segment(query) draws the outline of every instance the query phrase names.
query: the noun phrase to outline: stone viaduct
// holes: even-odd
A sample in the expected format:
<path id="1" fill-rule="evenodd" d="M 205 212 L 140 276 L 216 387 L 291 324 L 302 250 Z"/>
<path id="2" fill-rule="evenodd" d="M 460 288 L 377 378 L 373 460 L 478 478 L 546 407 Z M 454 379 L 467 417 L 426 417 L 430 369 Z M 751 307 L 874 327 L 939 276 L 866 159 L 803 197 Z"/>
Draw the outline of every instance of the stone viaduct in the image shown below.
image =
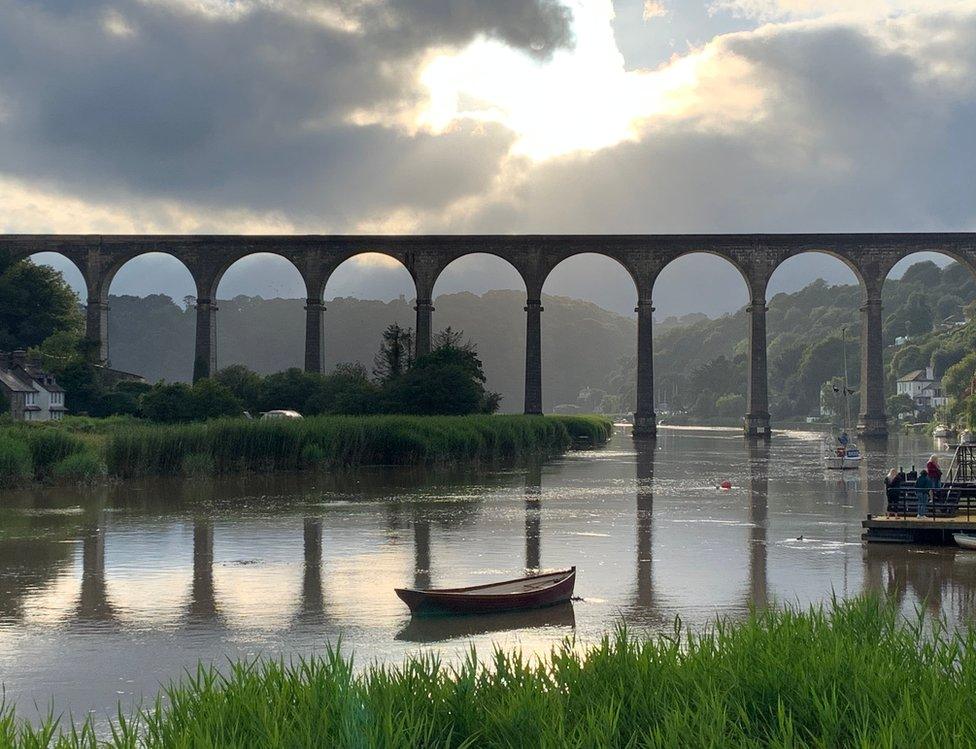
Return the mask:
<path id="1" fill-rule="evenodd" d="M 110 282 L 121 267 L 130 259 L 149 252 L 167 253 L 181 261 L 193 276 L 197 291 L 194 378 L 208 376 L 216 367 L 215 331 L 216 291 L 223 273 L 237 260 L 256 253 L 274 253 L 292 262 L 304 279 L 307 295 L 305 366 L 310 372 L 323 370 L 323 294 L 330 275 L 345 260 L 366 252 L 383 253 L 400 261 L 412 276 L 416 290 L 416 337 L 418 354 L 430 349 L 433 311 L 432 295 L 436 279 L 449 263 L 468 254 L 489 253 L 507 261 L 521 274 L 526 290 L 525 414 L 542 413 L 541 294 L 546 277 L 562 261 L 580 253 L 594 253 L 614 259 L 630 273 L 637 291 L 637 405 L 634 421 L 634 434 L 651 436 L 656 432 L 653 379 L 652 296 L 655 279 L 667 264 L 688 253 L 707 253 L 723 257 L 739 270 L 748 288 L 750 319 L 747 409 L 744 420 L 745 435 L 766 438 L 770 432 L 767 389 L 766 306 L 767 285 L 774 270 L 787 259 L 808 252 L 824 253 L 842 260 L 855 274 L 861 287 L 861 411 L 857 430 L 864 436 L 883 436 L 887 433 L 882 352 L 882 285 L 892 267 L 908 255 L 922 251 L 938 252 L 953 258 L 976 274 L 976 233 L 903 233 L 891 234 L 670 235 L 312 236 L 40 235 L 0 235 L 0 254 L 11 261 L 42 252 L 57 252 L 67 257 L 80 269 L 87 286 L 87 333 L 104 360 L 107 356 L 107 305 Z"/>

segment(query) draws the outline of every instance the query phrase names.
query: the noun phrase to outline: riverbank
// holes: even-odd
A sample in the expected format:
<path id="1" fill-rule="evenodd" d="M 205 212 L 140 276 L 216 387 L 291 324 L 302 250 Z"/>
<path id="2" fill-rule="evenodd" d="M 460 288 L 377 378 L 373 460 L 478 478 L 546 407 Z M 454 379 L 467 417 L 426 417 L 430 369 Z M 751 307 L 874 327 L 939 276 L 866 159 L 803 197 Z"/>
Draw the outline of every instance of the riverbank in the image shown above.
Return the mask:
<path id="1" fill-rule="evenodd" d="M 415 655 L 398 666 L 372 665 L 359 672 L 350 660 L 333 651 L 307 660 L 236 663 L 223 675 L 205 666 L 170 688 L 143 713 L 115 719 L 110 746 L 287 746 L 660 746 L 869 746 L 968 745 L 976 730 L 976 639 L 972 632 L 949 634 L 931 622 L 906 621 L 879 598 L 868 597 L 808 610 L 765 610 L 740 623 L 719 622 L 701 634 L 685 634 L 676 622 L 673 634 L 646 639 L 622 629 L 583 651 L 567 643 L 540 661 L 513 652 L 497 654 L 485 665 L 472 657 L 456 670 L 442 666 L 434 654 Z M 75 727 L 49 719 L 43 727 L 31 727 L 9 709 L 0 714 L 0 745 L 94 747 L 95 737 L 92 719 Z"/>
<path id="2" fill-rule="evenodd" d="M 200 423 L 164 425 L 109 419 L 66 420 L 63 424 L 13 425 L 0 430 L 0 486 L 10 487 L 35 482 L 56 483 L 173 475 L 200 476 L 252 471 L 257 472 L 363 466 L 498 461 L 527 455 L 552 456 L 569 449 L 574 443 L 605 444 L 613 429 L 609 420 L 595 416 L 478 416 L 446 417 L 400 416 L 325 416 L 294 420 L 260 420 L 222 419 Z"/>

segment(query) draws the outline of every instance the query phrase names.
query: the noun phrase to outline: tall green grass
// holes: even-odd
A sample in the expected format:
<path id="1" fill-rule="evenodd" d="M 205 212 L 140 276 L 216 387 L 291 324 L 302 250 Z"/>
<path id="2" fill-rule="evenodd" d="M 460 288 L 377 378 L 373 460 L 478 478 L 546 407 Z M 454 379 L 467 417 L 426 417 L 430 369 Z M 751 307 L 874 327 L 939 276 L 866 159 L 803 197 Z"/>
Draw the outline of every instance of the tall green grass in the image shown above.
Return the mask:
<path id="1" fill-rule="evenodd" d="M 763 611 L 740 623 L 719 622 L 700 634 L 685 634 L 677 621 L 671 634 L 644 639 L 622 628 L 583 651 L 568 642 L 541 660 L 498 650 L 488 663 L 480 664 L 473 654 L 458 668 L 445 667 L 434 654 L 417 655 L 396 666 L 372 666 L 360 672 L 334 650 L 307 660 L 234 663 L 224 675 L 204 665 L 164 691 L 147 711 L 113 721 L 111 746 L 182 747 L 524 747 L 871 747 L 972 746 L 976 741 L 976 639 L 972 631 L 951 633 L 937 623 L 901 620 L 895 609 L 876 598 L 864 598 L 820 608 Z M 62 732 L 54 719 L 32 729 L 7 709 L 0 717 L 0 743 L 28 746 L 95 746 L 91 721 Z"/>
<path id="2" fill-rule="evenodd" d="M 469 416 L 447 417 L 396 416 L 336 417 L 321 416 L 298 420 L 264 420 L 224 419 L 192 424 L 161 425 L 120 419 L 107 424 L 76 420 L 63 425 L 21 425 L 0 431 L 0 484 L 11 485 L 32 479 L 45 480 L 91 479 L 100 474 L 123 478 L 163 475 L 193 475 L 366 465 L 392 465 L 502 460 L 527 455 L 551 455 L 563 451 L 579 440 L 598 445 L 608 440 L 613 426 L 603 417 L 573 416 L 532 417 L 520 416 Z"/>
<path id="3" fill-rule="evenodd" d="M 184 473 L 188 456 L 209 455 L 215 472 L 294 470 L 314 466 L 392 465 L 466 461 L 487 461 L 516 457 L 523 454 L 556 453 L 567 449 L 577 437 L 585 436 L 597 443 L 606 441 L 612 428 L 606 420 L 593 417 L 466 416 L 454 417 L 368 416 L 324 416 L 295 420 L 257 420 L 225 419 L 196 424 L 122 426 L 107 434 L 106 459 L 110 473 L 123 477 Z"/>

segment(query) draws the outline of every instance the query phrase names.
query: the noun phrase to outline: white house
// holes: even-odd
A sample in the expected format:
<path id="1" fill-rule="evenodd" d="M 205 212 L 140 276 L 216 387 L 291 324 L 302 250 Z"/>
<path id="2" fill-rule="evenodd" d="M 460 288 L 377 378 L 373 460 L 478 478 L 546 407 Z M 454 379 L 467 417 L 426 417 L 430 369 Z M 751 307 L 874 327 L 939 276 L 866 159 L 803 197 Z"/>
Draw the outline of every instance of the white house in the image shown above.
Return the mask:
<path id="1" fill-rule="evenodd" d="M 897 380 L 897 394 L 906 395 L 910 397 L 917 408 L 934 408 L 946 405 L 948 401 L 941 387 L 941 382 L 935 379 L 932 366 L 921 370 L 916 370 L 905 375 Z"/>
<path id="2" fill-rule="evenodd" d="M 65 391 L 57 383 L 54 376 L 27 363 L 25 351 L 16 351 L 9 354 L 0 354 L 0 390 L 6 398 L 9 405 L 9 413 L 15 420 L 28 421 L 37 421 L 60 420 L 67 411 L 65 403 Z"/>

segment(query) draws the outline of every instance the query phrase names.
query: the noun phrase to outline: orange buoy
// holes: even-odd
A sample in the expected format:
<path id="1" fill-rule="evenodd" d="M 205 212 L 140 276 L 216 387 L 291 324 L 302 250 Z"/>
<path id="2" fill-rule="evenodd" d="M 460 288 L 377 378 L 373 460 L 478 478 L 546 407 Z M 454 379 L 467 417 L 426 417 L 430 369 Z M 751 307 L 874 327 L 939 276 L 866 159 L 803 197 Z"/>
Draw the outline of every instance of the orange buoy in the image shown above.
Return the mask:
<path id="1" fill-rule="evenodd" d="M 720 488 L 724 490 L 729 490 L 732 488 L 732 484 L 730 480 L 725 480 L 720 484 Z"/>

